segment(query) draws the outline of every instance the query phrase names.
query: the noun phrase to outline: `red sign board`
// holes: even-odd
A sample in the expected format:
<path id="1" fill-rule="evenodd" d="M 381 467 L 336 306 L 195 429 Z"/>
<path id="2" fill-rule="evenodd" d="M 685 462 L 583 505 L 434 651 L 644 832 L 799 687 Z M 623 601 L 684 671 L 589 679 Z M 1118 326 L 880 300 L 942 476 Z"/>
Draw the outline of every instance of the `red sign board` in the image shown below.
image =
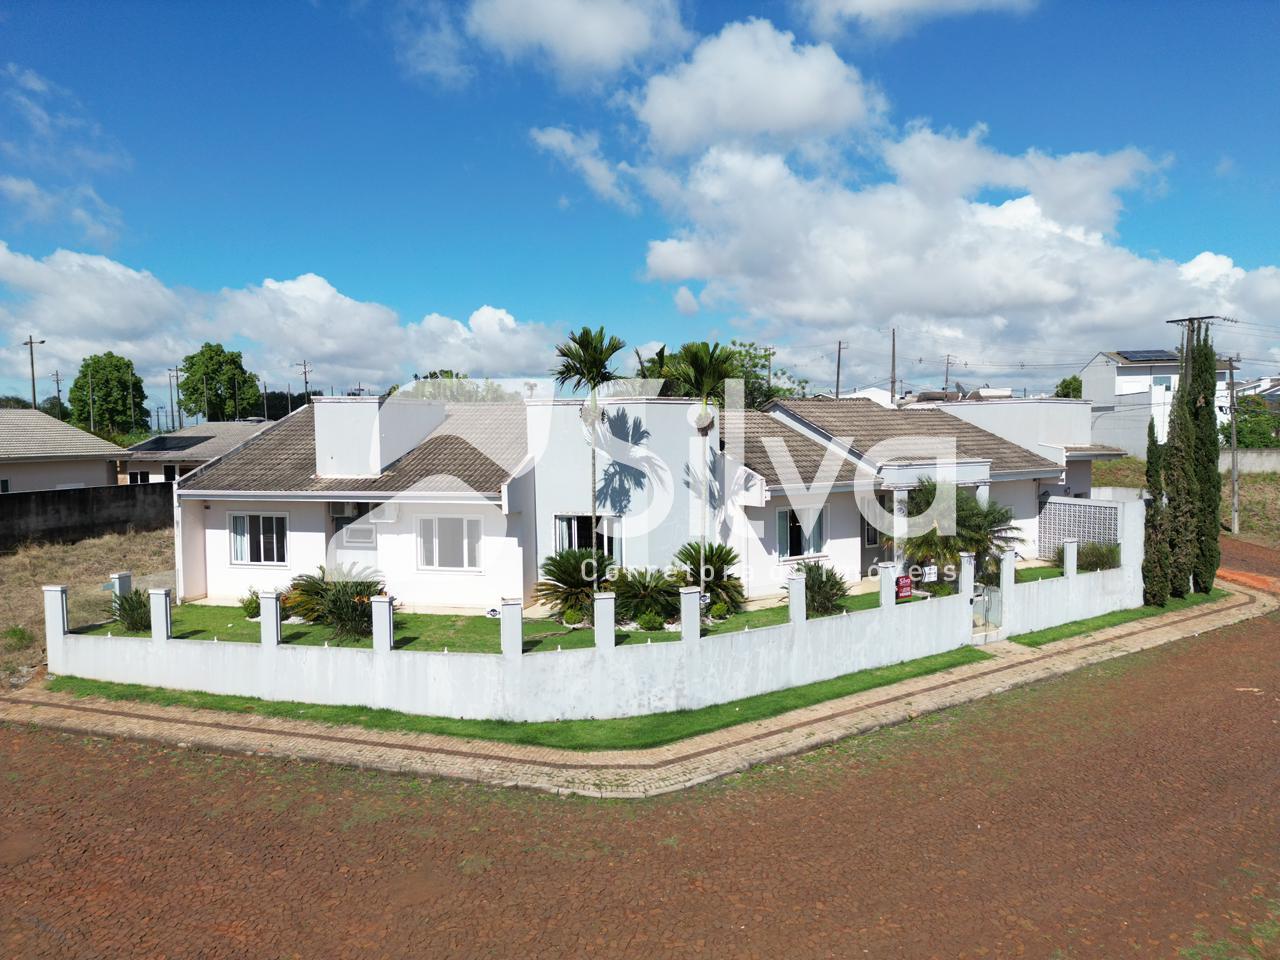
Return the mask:
<path id="1" fill-rule="evenodd" d="M 912 595 L 912 578 L 908 575 L 903 575 L 896 578 L 896 599 L 901 600 L 910 599 Z"/>

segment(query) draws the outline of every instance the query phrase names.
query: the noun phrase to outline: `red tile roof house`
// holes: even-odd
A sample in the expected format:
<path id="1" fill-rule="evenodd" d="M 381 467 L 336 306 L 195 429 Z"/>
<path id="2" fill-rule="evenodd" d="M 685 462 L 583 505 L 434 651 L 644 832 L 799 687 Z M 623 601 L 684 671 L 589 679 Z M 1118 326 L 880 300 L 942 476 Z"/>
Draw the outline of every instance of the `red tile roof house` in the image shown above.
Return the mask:
<path id="1" fill-rule="evenodd" d="M 292 577 L 324 566 L 375 567 L 406 611 L 474 611 L 496 608 L 502 598 L 531 598 L 541 562 L 559 549 L 590 543 L 590 450 L 580 400 L 536 400 L 495 403 L 440 403 L 397 394 L 390 397 L 321 397 L 182 479 L 176 485 L 178 600 L 232 603 L 251 589 L 283 589 Z M 941 474 L 1011 507 L 1028 540 L 1023 554 L 1035 556 L 1036 515 L 1044 492 L 1061 492 L 1067 470 L 1061 457 L 1028 448 L 938 409 L 893 410 L 859 399 L 777 401 L 766 410 L 718 413 L 704 438 L 697 429 L 698 401 L 622 396 L 600 401 L 602 424 L 597 438 L 599 545 L 625 566 L 667 567 L 682 544 L 699 538 L 705 506 L 707 538 L 734 546 L 749 599 L 779 596 L 789 570 L 804 559 L 819 559 L 856 581 L 886 557 L 879 531 L 865 522 L 853 492 L 859 483 L 890 510 L 923 475 Z M 918 441 L 923 435 L 954 444 L 952 460 L 938 465 Z M 892 457 L 884 457 L 883 441 L 899 441 Z M 812 489 L 816 481 L 831 480 L 829 491 Z"/>

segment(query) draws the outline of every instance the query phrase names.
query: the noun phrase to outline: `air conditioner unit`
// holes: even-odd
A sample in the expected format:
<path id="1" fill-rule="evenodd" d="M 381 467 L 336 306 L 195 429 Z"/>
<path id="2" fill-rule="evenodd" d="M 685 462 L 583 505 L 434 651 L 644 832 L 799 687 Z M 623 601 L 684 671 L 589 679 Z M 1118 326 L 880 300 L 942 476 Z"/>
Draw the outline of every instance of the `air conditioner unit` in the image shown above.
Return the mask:
<path id="1" fill-rule="evenodd" d="M 386 502 L 386 503 L 370 505 L 372 508 L 366 517 L 367 521 L 371 523 L 394 523 L 398 518 L 398 512 L 399 504 L 395 502 Z"/>
<path id="2" fill-rule="evenodd" d="M 330 502 L 329 507 L 329 516 L 336 518 L 356 518 L 360 516 L 359 509 L 360 505 L 353 502 Z"/>

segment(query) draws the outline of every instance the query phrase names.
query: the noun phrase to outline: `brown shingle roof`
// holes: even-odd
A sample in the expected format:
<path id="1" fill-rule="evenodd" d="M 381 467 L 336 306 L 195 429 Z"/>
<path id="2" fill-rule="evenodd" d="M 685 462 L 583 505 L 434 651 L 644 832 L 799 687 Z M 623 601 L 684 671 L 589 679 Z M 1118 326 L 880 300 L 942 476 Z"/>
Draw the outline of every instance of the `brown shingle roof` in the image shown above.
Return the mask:
<path id="1" fill-rule="evenodd" d="M 825 445 L 806 436 L 769 414 L 753 410 L 747 410 L 742 412 L 743 455 L 746 466 L 762 476 L 769 486 L 780 486 L 784 481 L 765 443 L 766 438 L 776 438 L 783 442 L 802 481 L 808 486 L 813 483 L 828 449 Z M 843 455 L 834 482 L 853 481 L 856 477 L 856 464 Z M 726 416 L 726 440 L 731 439 L 732 414 Z"/>
<path id="2" fill-rule="evenodd" d="M 127 456 L 123 449 L 96 436 L 34 409 L 0 409 L 0 460 L 87 459 L 117 459 Z"/>
<path id="3" fill-rule="evenodd" d="M 267 421 L 232 421 L 202 423 L 150 438 L 128 448 L 131 459 L 152 461 L 157 460 L 206 461 L 225 454 L 270 425 Z"/>
<path id="4" fill-rule="evenodd" d="M 936 408 L 914 409 L 892 409 L 883 407 L 869 399 L 850 398 L 846 399 L 790 399 L 773 401 L 767 409 L 780 409 L 801 418 L 827 435 L 845 440 L 858 452 L 865 452 L 877 444 L 894 438 L 918 436 L 955 438 L 958 457 L 991 460 L 991 475 L 1024 471 L 1060 472 L 1061 467 L 1027 449 Z"/>
<path id="5" fill-rule="evenodd" d="M 316 478 L 313 409 L 308 405 L 249 440 L 237 450 L 180 480 L 179 487 L 184 491 L 404 493 L 410 491 L 497 494 L 524 457 L 527 447 L 524 408 L 519 404 L 449 405 L 445 421 L 425 440 L 391 465 L 377 478 Z"/>

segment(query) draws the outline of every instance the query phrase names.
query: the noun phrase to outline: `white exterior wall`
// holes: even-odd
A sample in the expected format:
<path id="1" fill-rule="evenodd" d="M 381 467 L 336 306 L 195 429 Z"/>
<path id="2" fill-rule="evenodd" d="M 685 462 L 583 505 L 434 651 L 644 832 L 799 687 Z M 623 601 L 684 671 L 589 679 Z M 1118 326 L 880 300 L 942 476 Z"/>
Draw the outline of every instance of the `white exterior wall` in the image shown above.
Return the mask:
<path id="1" fill-rule="evenodd" d="M 175 547 L 177 566 L 176 598 L 179 602 L 206 597 L 208 589 L 206 555 L 207 543 L 205 525 L 205 501 L 177 500 L 175 508 Z"/>
<path id="2" fill-rule="evenodd" d="M 1091 436 L 1090 401 L 1053 398 L 1011 399 L 941 403 L 935 404 L 939 409 L 1056 462 L 1063 463 L 1062 450 L 1064 446 L 1089 444 Z"/>
<path id="3" fill-rule="evenodd" d="M 18 461 L 0 461 L 0 478 L 9 480 L 9 491 L 13 493 L 64 488 L 104 486 L 116 485 L 116 460 L 100 459 L 76 459 L 70 460 Z"/>
<path id="4" fill-rule="evenodd" d="M 286 589 L 294 576 L 303 573 L 313 573 L 326 562 L 326 503 L 310 501 L 206 501 L 210 509 L 204 511 L 204 552 L 206 564 L 206 595 L 211 602 L 234 604 L 250 590 Z M 232 564 L 228 513 L 282 513 L 288 515 L 286 564 Z"/>
<path id="5" fill-rule="evenodd" d="M 859 582 L 865 573 L 862 563 L 861 517 L 853 492 L 840 492 L 831 494 L 826 504 L 826 545 L 822 554 L 793 558 L 780 558 L 777 539 L 777 511 L 790 508 L 790 500 L 781 494 L 771 497 L 763 507 L 746 507 L 743 516 L 731 534 L 729 541 L 739 553 L 742 563 L 739 571 L 748 600 L 780 596 L 785 592 L 786 579 L 797 564 L 810 560 L 832 566 L 850 583 Z"/>
<path id="6" fill-rule="evenodd" d="M 1013 509 L 1013 523 L 1022 538 L 1022 543 L 1015 549 L 1018 554 L 1027 557 L 1036 557 L 1038 552 L 1039 516 L 1038 486 L 1035 480 L 993 482 L 990 486 L 990 497 L 991 501 Z"/>

